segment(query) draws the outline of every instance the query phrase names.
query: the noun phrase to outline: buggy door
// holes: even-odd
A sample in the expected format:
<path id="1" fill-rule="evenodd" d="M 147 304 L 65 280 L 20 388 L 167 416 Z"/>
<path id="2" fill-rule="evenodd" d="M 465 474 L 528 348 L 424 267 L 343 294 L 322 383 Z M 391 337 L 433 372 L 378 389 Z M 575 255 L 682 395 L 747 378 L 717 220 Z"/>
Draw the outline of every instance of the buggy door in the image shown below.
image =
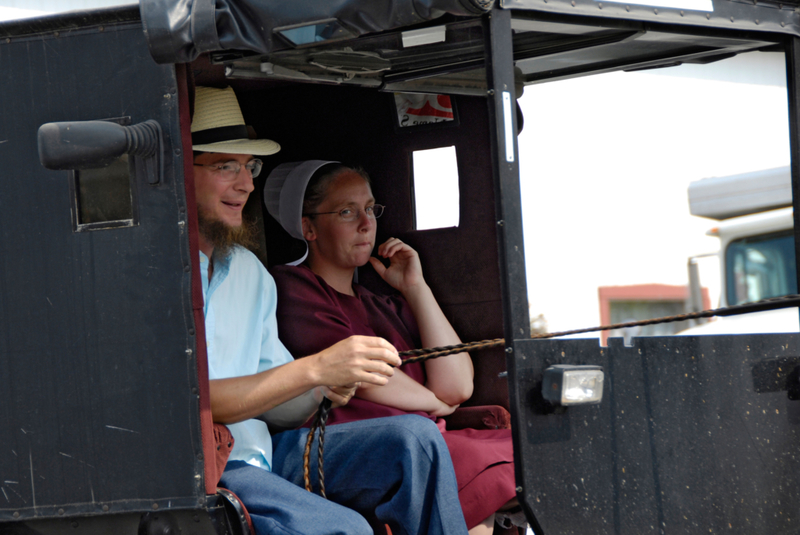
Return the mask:
<path id="1" fill-rule="evenodd" d="M 772 334 L 634 338 L 629 346 L 613 337 L 605 348 L 596 340 L 527 340 L 528 315 L 518 294 L 525 281 L 525 265 L 514 252 L 522 243 L 522 223 L 516 221 L 516 176 L 497 165 L 501 186 L 509 189 L 500 200 L 504 211 L 506 339 L 514 338 L 509 365 L 518 489 L 527 509 L 540 525 L 537 532 L 566 534 L 721 533 L 796 533 L 800 527 L 796 514 L 800 499 L 797 489 L 797 426 L 799 410 L 793 393 L 798 363 L 798 334 Z M 515 62 L 527 80 L 537 82 L 625 68 L 634 69 L 673 65 L 699 54 L 724 57 L 712 42 L 744 49 L 781 49 L 786 52 L 790 98 L 796 98 L 797 41 L 767 34 L 725 33 L 646 23 L 637 27 L 642 38 L 631 35 L 615 41 Z M 599 405 L 555 407 L 543 399 L 544 369 L 558 364 L 602 366 L 605 376 L 603 400 Z M 739 6 L 715 2 L 713 14 L 618 4 L 555 1 L 541 9 L 565 13 L 578 5 L 578 12 L 598 12 L 592 24 L 620 27 L 619 12 L 635 14 L 638 20 L 727 17 L 729 24 L 744 22 L 728 10 Z M 568 211 L 574 198 L 590 195 L 598 177 L 593 174 L 565 196 L 553 195 L 550 182 L 570 180 L 555 172 L 529 181 L 544 198 Z M 561 262 L 561 269 L 590 273 L 598 263 L 613 263 L 626 246 L 610 237 L 599 255 L 586 255 L 584 264 Z M 502 26 L 495 22 L 496 38 L 507 45 L 512 43 L 510 27 L 536 33 L 536 18 L 549 18 L 530 11 Z M 641 174 L 640 206 L 654 206 L 663 201 L 659 184 L 645 167 Z M 562 300 L 572 302 L 580 291 L 579 276 L 546 283 L 562 286 Z M 665 149 L 653 151 L 652 167 L 685 155 Z M 591 229 L 584 229 L 580 240 L 565 232 L 563 239 L 592 251 Z M 547 262 L 554 249 L 545 247 L 529 253 L 528 260 Z M 650 128 L 659 128 L 645 118 L 630 123 L 646 139 Z M 526 40 L 519 30 L 513 36 L 516 60 Z M 600 222 L 578 209 L 576 216 L 587 228 Z M 576 159 L 591 153 L 592 146 L 571 145 Z M 789 106 L 791 133 L 796 134 L 796 107 Z M 619 147 L 618 161 L 631 157 L 629 146 Z M 593 198 L 609 218 L 614 209 Z M 769 23 L 783 27 L 780 10 Z M 686 129 L 701 128 L 703 117 L 698 117 Z M 533 9 L 533 2 L 519 2 L 514 5 Z M 526 128 L 538 128 L 534 120 L 527 120 Z M 567 17 L 553 17 L 560 23 L 568 23 Z M 654 106 L 667 106 L 669 102 L 655 101 Z M 746 21 L 755 27 L 757 15 Z M 793 139 L 793 160 L 798 145 Z M 652 262 L 664 260 L 655 254 Z M 592 326 L 578 323 L 573 328 Z"/>
<path id="2" fill-rule="evenodd" d="M 0 296 L 0 521 L 197 507 L 205 503 L 205 495 L 191 293 L 191 275 L 176 72 L 174 66 L 157 66 L 148 53 L 137 9 L 123 8 L 5 24 L 0 32 Z M 106 120 L 129 126 L 151 120 L 160 125 L 163 150 L 151 159 L 123 156 L 103 168 L 53 171 L 43 168 L 37 148 L 37 129 L 46 122 Z"/>

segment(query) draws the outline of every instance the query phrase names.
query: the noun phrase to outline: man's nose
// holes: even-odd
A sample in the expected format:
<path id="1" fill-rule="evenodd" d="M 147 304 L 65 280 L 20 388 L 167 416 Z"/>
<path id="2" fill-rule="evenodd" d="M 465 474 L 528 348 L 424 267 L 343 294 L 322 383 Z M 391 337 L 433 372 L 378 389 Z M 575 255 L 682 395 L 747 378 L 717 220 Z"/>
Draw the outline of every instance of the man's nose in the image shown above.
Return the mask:
<path id="1" fill-rule="evenodd" d="M 250 170 L 245 167 L 242 167 L 239 172 L 236 179 L 236 186 L 238 190 L 246 191 L 249 195 L 254 189 L 254 182 L 252 174 Z"/>

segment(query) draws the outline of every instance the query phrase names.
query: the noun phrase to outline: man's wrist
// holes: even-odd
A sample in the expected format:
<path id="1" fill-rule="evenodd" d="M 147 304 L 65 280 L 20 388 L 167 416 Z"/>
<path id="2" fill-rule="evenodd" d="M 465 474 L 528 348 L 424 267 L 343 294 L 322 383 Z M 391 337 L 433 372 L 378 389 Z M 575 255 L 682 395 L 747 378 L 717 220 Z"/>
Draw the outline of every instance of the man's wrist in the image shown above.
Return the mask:
<path id="1" fill-rule="evenodd" d="M 316 353 L 294 361 L 298 363 L 302 363 L 301 365 L 305 367 L 305 373 L 307 374 L 307 378 L 310 384 L 316 388 L 322 386 L 322 375 L 321 371 L 323 367 L 321 360 L 322 358 L 321 353 Z"/>

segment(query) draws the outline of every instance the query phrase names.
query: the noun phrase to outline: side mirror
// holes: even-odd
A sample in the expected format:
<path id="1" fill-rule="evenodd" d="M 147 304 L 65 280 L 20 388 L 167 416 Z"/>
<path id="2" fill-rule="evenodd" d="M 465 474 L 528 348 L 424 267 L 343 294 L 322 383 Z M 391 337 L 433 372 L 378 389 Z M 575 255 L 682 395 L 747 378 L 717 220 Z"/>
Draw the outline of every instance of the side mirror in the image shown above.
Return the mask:
<path id="1" fill-rule="evenodd" d="M 96 120 L 92 121 L 46 123 L 38 129 L 38 147 L 41 164 L 46 168 L 53 170 L 77 170 L 106 167 L 124 154 L 136 156 L 145 162 L 149 184 L 156 184 L 160 181 L 162 174 L 161 156 L 163 147 L 163 138 L 160 125 L 156 121 L 150 120 L 135 125 L 125 126 L 109 121 Z"/>

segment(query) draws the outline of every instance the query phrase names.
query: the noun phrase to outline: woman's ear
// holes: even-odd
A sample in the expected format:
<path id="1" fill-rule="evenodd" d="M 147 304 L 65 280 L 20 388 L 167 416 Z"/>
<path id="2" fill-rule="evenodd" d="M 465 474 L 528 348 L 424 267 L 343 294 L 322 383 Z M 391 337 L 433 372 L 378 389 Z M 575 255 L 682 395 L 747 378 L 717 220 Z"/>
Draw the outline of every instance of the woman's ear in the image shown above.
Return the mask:
<path id="1" fill-rule="evenodd" d="M 312 221 L 307 217 L 302 217 L 302 230 L 304 238 L 308 242 L 316 240 L 316 235 Z"/>

